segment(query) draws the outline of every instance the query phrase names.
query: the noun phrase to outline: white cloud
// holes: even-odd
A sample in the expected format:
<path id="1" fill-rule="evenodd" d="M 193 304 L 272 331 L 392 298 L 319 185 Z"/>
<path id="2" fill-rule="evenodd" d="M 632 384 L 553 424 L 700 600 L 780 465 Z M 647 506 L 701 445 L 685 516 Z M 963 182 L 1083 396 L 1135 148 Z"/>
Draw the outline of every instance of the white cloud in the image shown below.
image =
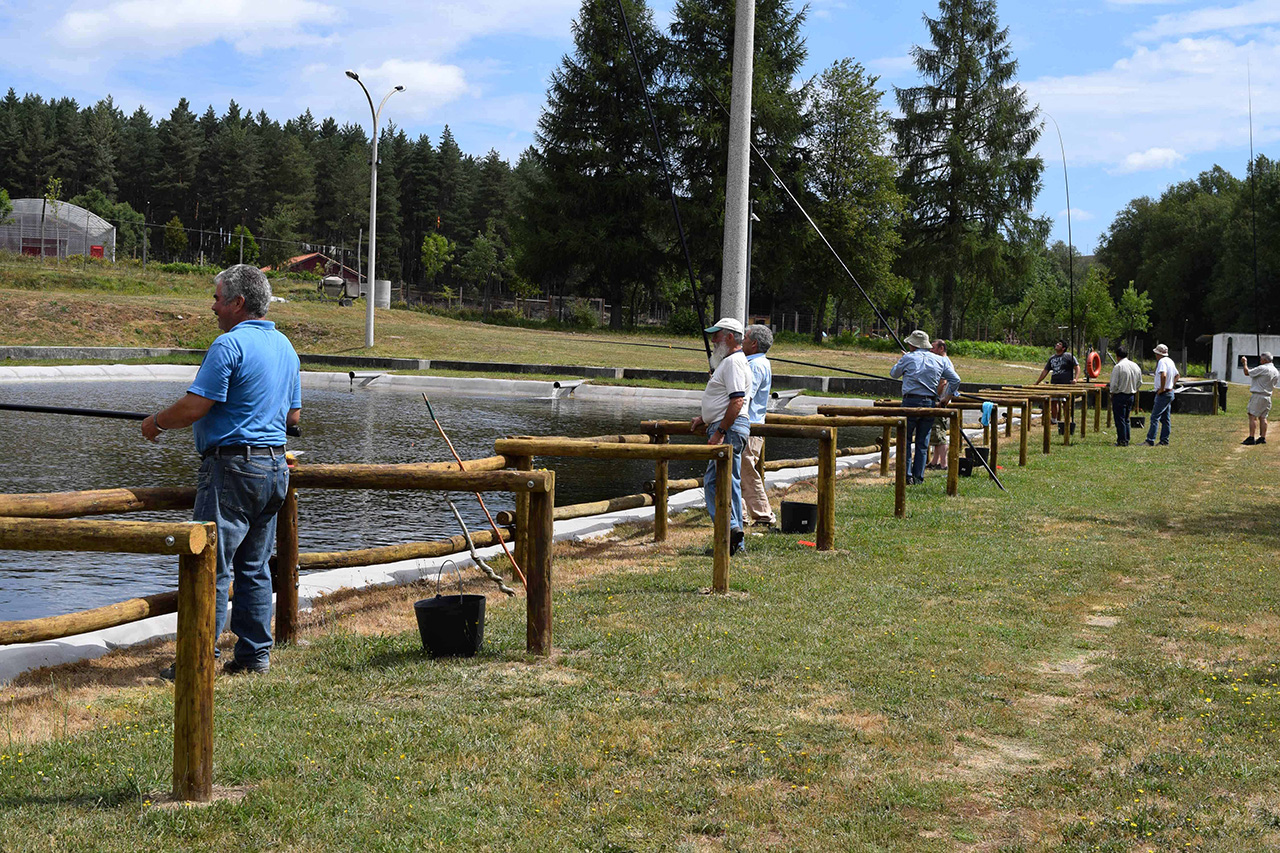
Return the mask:
<path id="1" fill-rule="evenodd" d="M 1135 38 L 1140 41 L 1149 41 L 1167 38 L 1261 26 L 1280 24 L 1280 5 L 1274 0 L 1251 0 L 1253 1 L 1230 7 L 1211 7 L 1180 13 L 1159 16 L 1153 25 L 1135 34 Z"/>
<path id="2" fill-rule="evenodd" d="M 304 29 L 335 22 L 341 16 L 334 7 L 310 0 L 273 0 L 269 3 L 254 3 L 247 0 L 222 0 L 216 3 L 205 0 L 125 0 L 98 8 L 67 11 L 55 26 L 55 38 L 63 47 L 117 54 L 143 49 L 159 54 L 171 54 L 224 39 L 246 52 L 259 52 L 269 42 L 273 45 L 324 40 L 318 36 L 307 36 Z"/>
<path id="3" fill-rule="evenodd" d="M 455 65 L 446 65 L 428 61 L 413 61 L 398 59 L 390 59 L 375 68 L 359 67 L 355 69 L 376 103 L 395 86 L 402 85 L 406 88 L 403 93 L 396 96 L 396 111 L 402 113 L 408 111 L 427 113 L 466 94 L 469 88 L 463 70 Z"/>
<path id="4" fill-rule="evenodd" d="M 1219 34 L 1138 47 L 1110 67 L 1086 74 L 1036 79 L 1025 84 L 1030 100 L 1058 119 L 1069 161 L 1085 165 L 1102 164 L 1117 173 L 1168 167 L 1174 164 L 1150 152 L 1171 151 L 1182 157 L 1240 146 L 1248 137 L 1248 67 L 1252 66 L 1252 98 L 1257 142 L 1280 139 L 1280 30 L 1261 30 L 1245 45 Z M 1052 160 L 1059 156 L 1051 127 L 1041 139 L 1041 154 Z"/>
<path id="5" fill-rule="evenodd" d="M 1089 211 L 1078 208 L 1070 208 L 1070 218 L 1076 222 L 1086 222 L 1095 219 L 1095 215 Z M 1065 207 L 1056 214 L 1056 219 L 1061 219 L 1065 221 L 1068 215 L 1068 211 Z"/>
<path id="6" fill-rule="evenodd" d="M 1172 148 L 1153 147 L 1141 152 L 1134 152 L 1126 155 L 1119 168 L 1113 171 L 1118 174 L 1126 174 L 1141 171 L 1168 169 L 1187 158 Z"/>

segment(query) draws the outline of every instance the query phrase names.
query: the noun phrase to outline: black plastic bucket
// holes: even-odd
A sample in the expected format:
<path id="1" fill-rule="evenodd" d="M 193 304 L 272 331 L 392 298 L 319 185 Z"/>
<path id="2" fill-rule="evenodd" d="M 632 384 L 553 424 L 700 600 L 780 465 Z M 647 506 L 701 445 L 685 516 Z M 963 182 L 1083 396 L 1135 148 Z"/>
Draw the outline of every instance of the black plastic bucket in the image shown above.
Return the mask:
<path id="1" fill-rule="evenodd" d="M 973 460 L 967 457 L 958 460 L 958 475 L 966 477 L 971 477 L 973 470 Z"/>
<path id="2" fill-rule="evenodd" d="M 414 605 L 415 614 L 424 649 L 433 657 L 461 656 L 466 657 L 474 656 L 482 646 L 486 596 L 475 594 L 462 594 L 461 572 L 455 567 L 459 584 L 459 595 L 439 595 L 439 575 L 437 579 L 437 594 L 432 598 L 417 601 Z"/>
<path id="3" fill-rule="evenodd" d="M 969 462 L 971 467 L 982 467 L 979 458 L 985 461 L 989 461 L 989 448 L 981 446 L 968 446 L 966 449 L 966 457 Z"/>
<path id="4" fill-rule="evenodd" d="M 1146 423 L 1145 416 L 1130 416 L 1130 429 L 1138 429 L 1145 428 Z"/>
<path id="5" fill-rule="evenodd" d="M 781 501 L 781 529 L 783 533 L 810 533 L 815 530 L 818 518 L 818 505 L 804 502 Z"/>

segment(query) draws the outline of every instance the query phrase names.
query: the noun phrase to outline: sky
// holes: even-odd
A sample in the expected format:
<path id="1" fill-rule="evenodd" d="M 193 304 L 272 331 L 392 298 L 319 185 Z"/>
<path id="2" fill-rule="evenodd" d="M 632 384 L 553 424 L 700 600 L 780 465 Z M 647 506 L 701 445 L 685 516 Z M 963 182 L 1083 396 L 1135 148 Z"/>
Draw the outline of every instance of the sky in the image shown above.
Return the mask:
<path id="1" fill-rule="evenodd" d="M 492 148 L 513 162 L 532 141 L 550 73 L 573 48 L 571 30 L 580 0 L 382 0 L 0 0 L 0 87 L 46 97 L 73 97 L 84 107 L 110 94 L 127 114 L 140 105 L 160 120 L 185 96 L 198 114 L 211 104 L 221 114 L 231 101 L 282 121 L 305 112 L 370 126 L 369 103 L 343 70 L 356 69 L 376 102 L 396 84 L 406 88 L 388 101 L 382 115 L 414 137 L 426 133 L 435 143 L 447 124 L 464 151 L 480 157 Z M 1209 3 L 1184 0 L 1003 0 L 997 8 L 1019 66 L 1019 83 L 1047 117 L 1038 150 L 1046 165 L 1035 212 L 1053 219 L 1053 239 L 1068 240 L 1082 253 L 1091 253 L 1117 213 L 1134 197 L 1152 196 L 1217 164 L 1243 177 L 1250 152 L 1250 100 L 1254 151 L 1276 158 L 1280 129 L 1280 0 Z M 808 50 L 805 80 L 841 58 L 854 58 L 879 79 L 885 109 L 895 110 L 893 87 L 919 84 L 909 51 L 928 40 L 923 15 L 937 15 L 936 3 L 811 0 L 804 32 Z M 665 30 L 670 21 L 673 0 L 653 0 L 655 22 Z M 1071 198 L 1069 218 L 1063 160 Z"/>

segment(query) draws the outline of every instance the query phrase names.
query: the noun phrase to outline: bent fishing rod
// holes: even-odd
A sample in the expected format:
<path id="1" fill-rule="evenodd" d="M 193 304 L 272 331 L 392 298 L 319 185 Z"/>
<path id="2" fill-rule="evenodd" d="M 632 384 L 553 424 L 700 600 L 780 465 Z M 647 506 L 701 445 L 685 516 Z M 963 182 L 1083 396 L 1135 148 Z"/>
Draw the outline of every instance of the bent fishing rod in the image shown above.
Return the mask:
<path id="1" fill-rule="evenodd" d="M 140 421 L 150 417 L 152 413 L 141 413 L 113 410 L 70 407 L 62 407 L 26 404 L 0 403 L 0 410 L 47 414 L 52 414 Z M 301 437 L 301 426 L 291 425 L 286 427 L 286 435 L 293 437 Z"/>

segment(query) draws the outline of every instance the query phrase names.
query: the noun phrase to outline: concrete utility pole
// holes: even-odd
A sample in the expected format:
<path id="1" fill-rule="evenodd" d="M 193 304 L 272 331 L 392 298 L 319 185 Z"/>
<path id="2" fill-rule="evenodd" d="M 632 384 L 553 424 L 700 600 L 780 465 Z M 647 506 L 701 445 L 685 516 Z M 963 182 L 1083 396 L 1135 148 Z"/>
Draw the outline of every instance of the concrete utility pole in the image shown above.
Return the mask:
<path id="1" fill-rule="evenodd" d="M 726 191 L 726 198 L 720 315 L 745 320 L 748 308 L 747 299 L 749 205 L 751 122 L 754 39 L 754 0 L 737 0 L 736 7 Z"/>

